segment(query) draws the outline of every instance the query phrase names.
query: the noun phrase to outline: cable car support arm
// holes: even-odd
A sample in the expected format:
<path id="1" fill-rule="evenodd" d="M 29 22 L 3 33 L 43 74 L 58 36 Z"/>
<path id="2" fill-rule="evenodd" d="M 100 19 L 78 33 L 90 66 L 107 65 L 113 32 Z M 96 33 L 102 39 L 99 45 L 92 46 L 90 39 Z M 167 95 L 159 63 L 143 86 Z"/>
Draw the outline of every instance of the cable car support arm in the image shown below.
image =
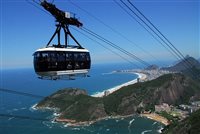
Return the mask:
<path id="1" fill-rule="evenodd" d="M 67 13 L 59 9 L 54 5 L 50 3 L 49 3 L 45 0 L 41 2 L 41 6 L 46 10 L 51 13 L 54 17 L 58 23 L 56 26 L 57 27 L 56 30 L 51 38 L 47 44 L 47 46 L 49 46 L 51 42 L 56 35 L 57 33 L 58 39 L 58 47 L 61 47 L 60 40 L 60 33 L 62 28 L 64 30 L 65 38 L 65 47 L 69 46 L 68 45 L 67 40 L 68 35 L 74 40 L 79 47 L 79 48 L 83 48 L 80 44 L 74 37 L 71 33 L 69 29 L 69 25 L 73 25 L 79 27 L 81 27 L 83 24 L 80 22 L 79 22 L 77 18 L 73 17 L 70 16 L 70 13 Z"/>

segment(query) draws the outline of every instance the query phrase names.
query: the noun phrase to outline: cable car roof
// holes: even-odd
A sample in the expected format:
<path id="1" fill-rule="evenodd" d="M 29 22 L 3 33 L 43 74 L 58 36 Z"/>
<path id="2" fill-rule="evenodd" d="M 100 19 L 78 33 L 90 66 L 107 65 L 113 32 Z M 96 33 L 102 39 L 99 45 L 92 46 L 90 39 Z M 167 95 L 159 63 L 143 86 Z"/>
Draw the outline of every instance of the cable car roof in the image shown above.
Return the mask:
<path id="1" fill-rule="evenodd" d="M 88 50 L 84 48 L 82 49 L 69 47 L 65 48 L 61 48 L 49 47 L 44 47 L 46 48 L 41 48 L 36 50 L 36 52 L 49 51 L 59 51 L 72 52 L 90 52 Z"/>

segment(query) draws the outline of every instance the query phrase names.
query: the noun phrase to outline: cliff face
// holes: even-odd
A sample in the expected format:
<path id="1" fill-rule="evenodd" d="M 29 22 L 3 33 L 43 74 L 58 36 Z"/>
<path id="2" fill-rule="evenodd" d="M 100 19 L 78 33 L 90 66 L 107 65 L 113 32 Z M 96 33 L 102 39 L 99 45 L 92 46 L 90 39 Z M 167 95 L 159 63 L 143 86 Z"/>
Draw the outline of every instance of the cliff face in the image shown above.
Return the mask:
<path id="1" fill-rule="evenodd" d="M 176 75 L 178 76 L 173 76 L 171 81 L 169 81 L 167 82 L 157 89 L 157 92 L 156 90 L 158 97 L 157 95 L 158 103 L 160 104 L 165 102 L 166 103 L 170 104 L 174 104 L 182 98 L 183 98 L 187 97 L 185 96 L 186 90 L 189 90 L 188 80 L 189 82 L 189 80 L 182 76 L 180 76 Z"/>
<path id="2" fill-rule="evenodd" d="M 86 91 L 81 90 L 77 89 L 71 89 L 61 90 L 57 92 L 46 98 L 37 105 L 38 108 L 47 107 L 59 108 L 61 114 L 60 118 L 64 118 L 71 119 L 78 121 L 89 121 L 94 120 L 108 116 L 122 115 L 126 115 L 133 114 L 142 109 L 154 109 L 154 104 L 160 104 L 164 102 L 170 104 L 176 104 L 187 103 L 191 99 L 199 98 L 196 96 L 200 96 L 200 84 L 180 74 L 168 74 L 151 81 L 140 83 L 135 84 L 124 87 L 117 91 L 107 96 L 102 98 L 98 98 L 92 97 L 87 95 Z"/>

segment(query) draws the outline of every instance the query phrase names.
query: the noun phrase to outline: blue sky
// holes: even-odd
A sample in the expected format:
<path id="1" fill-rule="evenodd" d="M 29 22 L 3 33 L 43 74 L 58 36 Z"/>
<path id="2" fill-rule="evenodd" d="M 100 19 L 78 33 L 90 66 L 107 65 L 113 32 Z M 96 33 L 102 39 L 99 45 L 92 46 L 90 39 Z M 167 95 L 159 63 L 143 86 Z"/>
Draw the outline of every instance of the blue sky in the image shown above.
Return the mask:
<path id="1" fill-rule="evenodd" d="M 32 63 L 33 59 L 32 55 L 36 49 L 46 46 L 47 43 L 54 32 L 55 28 L 55 22 L 53 17 L 33 6 L 25 0 L 1 0 L 1 37 L 1 57 L 0 61 L 1 68 L 32 67 Z M 86 10 L 114 29 L 122 34 L 127 38 L 155 57 L 156 59 L 153 58 L 136 47 L 131 43 L 106 27 L 72 4 L 67 0 L 54 0 L 54 4 L 60 9 L 76 13 L 76 17 L 78 17 L 85 27 L 99 34 L 119 46 L 136 55 L 140 58 L 148 62 L 163 61 L 175 61 L 176 59 L 163 47 L 154 39 L 135 21 L 128 15 L 115 3 L 111 0 L 97 0 L 99 1 L 85 0 L 81 1 L 75 0 L 72 2 Z M 144 13 L 160 30 L 184 55 L 188 54 L 196 58 L 200 58 L 200 44 L 199 37 L 200 39 L 199 30 L 200 32 L 199 23 L 200 3 L 196 0 L 163 1 L 159 0 L 147 1 L 133 1 L 136 7 L 140 9 Z M 92 59 L 92 63 L 126 62 L 121 58 L 102 47 L 97 44 L 75 30 L 71 29 L 71 31 L 80 43 L 86 48 L 90 50 Z M 134 62 L 135 62 L 132 58 L 126 57 Z M 107 44 L 101 43 L 105 45 L 109 47 Z M 116 51 L 120 54 L 120 52 Z"/>

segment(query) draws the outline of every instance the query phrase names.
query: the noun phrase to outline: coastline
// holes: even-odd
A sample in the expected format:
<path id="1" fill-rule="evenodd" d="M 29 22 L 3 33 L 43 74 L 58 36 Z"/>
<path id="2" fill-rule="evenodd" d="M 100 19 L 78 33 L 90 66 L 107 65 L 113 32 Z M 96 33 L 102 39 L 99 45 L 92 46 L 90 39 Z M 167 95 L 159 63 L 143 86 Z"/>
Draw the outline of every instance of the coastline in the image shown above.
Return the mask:
<path id="1" fill-rule="evenodd" d="M 70 119 L 59 118 L 60 114 L 61 113 L 57 113 L 55 108 L 51 108 L 47 107 L 45 108 L 41 108 L 44 109 L 48 110 L 52 110 L 54 111 L 54 115 L 57 115 L 53 120 L 57 122 L 61 122 L 66 124 L 66 126 L 88 126 L 96 122 L 103 120 L 109 119 L 124 118 L 131 116 L 133 116 L 133 114 L 129 115 L 122 116 L 118 115 L 114 116 L 108 116 L 94 120 L 86 121 L 78 121 Z M 136 74 L 138 77 L 130 81 L 124 83 L 120 85 L 118 85 L 112 88 L 110 88 L 106 90 L 96 93 L 90 96 L 95 97 L 105 97 L 103 96 L 108 95 L 122 88 L 123 87 L 128 86 L 134 84 L 138 82 L 138 78 L 139 78 L 139 82 L 143 82 L 149 79 L 149 75 L 143 72 L 132 71 L 130 72 L 121 72 L 123 73 Z M 161 123 L 165 125 L 169 125 L 170 122 L 168 120 L 161 116 L 153 113 L 154 114 L 150 113 L 152 114 L 139 114 L 143 117 L 145 117 L 149 119 L 154 120 Z M 36 110 L 40 109 L 35 106 L 38 104 L 36 104 L 32 106 L 33 111 L 34 110 Z"/>
<path id="2" fill-rule="evenodd" d="M 127 72 L 129 73 L 138 75 L 138 77 L 132 80 L 127 82 L 120 85 L 118 85 L 112 88 L 104 90 L 100 92 L 98 92 L 90 96 L 95 97 L 101 97 L 105 96 L 106 92 L 109 94 L 110 94 L 122 88 L 123 87 L 137 83 L 138 80 L 137 80 L 139 77 L 140 81 L 145 81 L 147 79 L 147 75 L 143 73 L 133 72 Z"/>
<path id="3" fill-rule="evenodd" d="M 154 120 L 163 124 L 166 126 L 170 124 L 170 121 L 167 119 L 155 113 L 144 113 L 139 115 L 143 116 L 141 117 L 146 117 L 152 120 Z"/>
<path id="4" fill-rule="evenodd" d="M 108 116 L 94 120 L 88 121 L 76 122 L 76 120 L 68 119 L 55 118 L 54 120 L 57 122 L 66 123 L 66 126 L 75 127 L 84 126 L 88 126 L 95 123 L 99 121 L 110 119 L 122 119 L 133 116 L 135 114 L 129 114 L 131 115 L 127 115 L 121 116 L 123 115 L 112 116 Z"/>

